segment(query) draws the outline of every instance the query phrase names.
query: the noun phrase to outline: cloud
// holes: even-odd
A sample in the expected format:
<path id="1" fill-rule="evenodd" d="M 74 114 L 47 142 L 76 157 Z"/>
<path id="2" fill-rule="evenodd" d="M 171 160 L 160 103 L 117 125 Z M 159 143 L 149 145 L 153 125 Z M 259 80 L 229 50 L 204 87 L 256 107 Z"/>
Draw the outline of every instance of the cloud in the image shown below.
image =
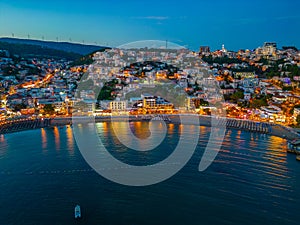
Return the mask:
<path id="1" fill-rule="evenodd" d="M 157 21 L 167 20 L 170 18 L 166 16 L 147 16 L 145 17 L 131 17 L 134 19 L 150 20 L 159 20 Z"/>

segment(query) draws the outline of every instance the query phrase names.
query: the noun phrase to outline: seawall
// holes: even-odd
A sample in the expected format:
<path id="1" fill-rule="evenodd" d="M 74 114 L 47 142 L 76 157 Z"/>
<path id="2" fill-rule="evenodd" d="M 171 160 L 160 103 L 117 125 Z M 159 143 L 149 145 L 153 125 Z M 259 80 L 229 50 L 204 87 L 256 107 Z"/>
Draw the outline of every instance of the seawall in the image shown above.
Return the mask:
<path id="1" fill-rule="evenodd" d="M 282 125 L 263 122 L 259 122 L 248 120 L 243 120 L 232 118 L 221 118 L 206 116 L 198 116 L 198 121 L 195 115 L 160 115 L 156 116 L 152 115 L 148 115 L 144 116 L 131 116 L 127 119 L 132 122 L 135 121 L 150 121 L 151 119 L 160 120 L 164 121 L 168 123 L 181 124 L 181 117 L 186 117 L 186 124 L 189 124 L 212 127 L 211 126 L 230 129 L 237 129 L 246 131 L 250 132 L 254 132 L 277 136 L 289 140 L 298 139 L 299 135 L 292 128 L 286 127 Z M 55 117 L 57 118 L 33 119 L 22 119 L 10 121 L 5 122 L 0 125 L 0 134 L 23 131 L 23 130 L 34 129 L 53 126 L 61 126 L 68 125 L 72 124 L 72 117 Z M 112 120 L 110 116 L 104 116 L 100 117 L 78 117 L 78 121 L 85 123 L 86 122 L 111 122 Z M 127 116 L 114 116 L 112 121 L 124 121 Z"/>

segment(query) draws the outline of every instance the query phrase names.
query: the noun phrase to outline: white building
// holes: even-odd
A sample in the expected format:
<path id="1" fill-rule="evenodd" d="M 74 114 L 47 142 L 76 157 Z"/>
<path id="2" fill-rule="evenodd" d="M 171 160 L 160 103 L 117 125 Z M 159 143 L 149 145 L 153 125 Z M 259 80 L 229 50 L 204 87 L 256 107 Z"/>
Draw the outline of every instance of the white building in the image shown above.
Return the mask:
<path id="1" fill-rule="evenodd" d="M 286 118 L 286 116 L 285 116 L 280 108 L 275 106 L 268 106 L 264 107 L 261 107 L 261 118 L 263 118 L 269 121 L 270 122 L 285 122 Z"/>
<path id="2" fill-rule="evenodd" d="M 272 42 L 265 42 L 263 47 L 262 50 L 263 55 L 268 56 L 276 54 L 277 46 L 277 44 Z"/>
<path id="3" fill-rule="evenodd" d="M 109 108 L 113 111 L 125 111 L 127 108 L 127 102 L 125 101 L 111 101 L 109 104 Z"/>
<path id="4" fill-rule="evenodd" d="M 251 97 L 251 93 L 249 92 L 244 92 L 244 98 L 246 101 L 250 101 Z"/>

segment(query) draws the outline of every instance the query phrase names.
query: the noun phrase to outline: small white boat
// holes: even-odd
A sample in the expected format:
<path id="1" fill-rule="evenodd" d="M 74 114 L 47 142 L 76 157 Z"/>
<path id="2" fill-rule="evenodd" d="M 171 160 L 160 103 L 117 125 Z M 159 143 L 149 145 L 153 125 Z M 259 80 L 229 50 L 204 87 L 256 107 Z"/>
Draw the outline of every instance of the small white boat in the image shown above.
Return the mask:
<path id="1" fill-rule="evenodd" d="M 75 215 L 75 219 L 80 219 L 81 217 L 81 210 L 79 205 L 76 205 L 75 208 L 75 212 L 74 210 Z"/>

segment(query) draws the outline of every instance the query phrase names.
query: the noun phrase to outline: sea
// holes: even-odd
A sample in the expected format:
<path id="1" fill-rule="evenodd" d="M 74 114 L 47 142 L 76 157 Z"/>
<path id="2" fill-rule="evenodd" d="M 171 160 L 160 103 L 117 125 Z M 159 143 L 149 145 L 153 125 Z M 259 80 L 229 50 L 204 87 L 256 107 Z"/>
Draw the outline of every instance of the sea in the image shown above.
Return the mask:
<path id="1" fill-rule="evenodd" d="M 183 168 L 171 177 L 161 182 L 146 186 L 133 186 L 116 183 L 101 176 L 84 159 L 74 137 L 74 125 L 44 128 L 0 135 L 0 225 L 70 225 L 74 224 L 97 225 L 154 225 L 158 224 L 183 225 L 221 225 L 225 224 L 240 225 L 256 224 L 273 225 L 300 225 L 300 163 L 293 154 L 287 153 L 287 141 L 278 137 L 232 129 L 227 130 L 220 150 L 212 164 L 205 170 L 200 172 L 198 167 L 211 134 L 211 127 L 199 126 L 199 140 L 192 157 Z M 138 166 L 155 164 L 167 158 L 174 150 L 181 134 L 181 125 L 167 124 L 165 139 L 155 149 L 147 151 L 135 151 L 123 145 L 114 132 L 111 122 L 96 123 L 97 132 L 104 145 L 114 157 L 127 163 Z M 145 139 L 150 135 L 148 122 L 130 122 L 130 128 L 137 138 Z M 74 220 L 74 208 L 77 203 L 81 206 L 82 219 Z"/>

